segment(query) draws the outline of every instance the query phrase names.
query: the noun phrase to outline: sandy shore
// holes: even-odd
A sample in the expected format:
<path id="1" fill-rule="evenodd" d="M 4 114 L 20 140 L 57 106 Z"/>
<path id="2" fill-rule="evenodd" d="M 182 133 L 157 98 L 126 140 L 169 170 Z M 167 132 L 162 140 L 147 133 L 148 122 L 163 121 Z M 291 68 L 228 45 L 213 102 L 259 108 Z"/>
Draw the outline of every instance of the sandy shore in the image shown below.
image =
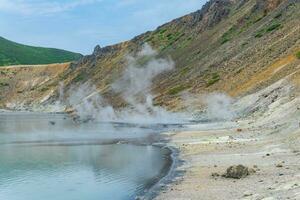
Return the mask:
<path id="1" fill-rule="evenodd" d="M 211 200 L 222 199 L 263 199 L 267 200 L 276 199 L 300 199 L 300 130 L 295 130 L 287 135 L 282 134 L 286 127 L 273 124 L 263 127 L 252 125 L 250 121 L 236 122 L 236 128 L 226 128 L 222 127 L 211 130 L 196 131 L 172 133 L 166 133 L 170 139 L 170 145 L 179 149 L 181 153 L 180 156 L 185 162 L 181 169 L 186 171 L 185 175 L 174 182 L 155 199 L 159 200 L 201 200 L 207 199 Z M 257 172 L 243 179 L 229 179 L 221 177 L 214 178 L 210 174 L 215 173 L 223 174 L 229 166 L 241 164 L 254 169 Z"/>
<path id="2" fill-rule="evenodd" d="M 235 122 L 233 126 L 227 128 L 222 125 L 213 124 L 214 129 L 184 132 L 170 133 L 165 133 L 170 140 L 169 145 L 178 148 L 180 152 L 180 158 L 185 161 L 183 166 L 179 169 L 186 172 L 183 177 L 177 179 L 164 190 L 161 193 L 155 200 L 187 200 L 248 199 L 262 199 L 266 200 L 281 199 L 300 199 L 300 131 L 296 124 L 287 119 L 281 123 L 274 122 L 262 124 L 249 120 Z M 254 169 L 256 172 L 243 179 L 231 179 L 220 177 L 211 177 L 212 173 L 223 174 L 229 166 L 241 164 Z"/>

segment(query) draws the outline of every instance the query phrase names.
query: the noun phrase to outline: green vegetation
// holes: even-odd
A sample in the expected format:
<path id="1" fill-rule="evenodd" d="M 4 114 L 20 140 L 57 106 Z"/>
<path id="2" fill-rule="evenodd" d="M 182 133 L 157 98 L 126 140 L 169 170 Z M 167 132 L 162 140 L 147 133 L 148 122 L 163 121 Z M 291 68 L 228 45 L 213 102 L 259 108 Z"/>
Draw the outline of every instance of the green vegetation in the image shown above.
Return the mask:
<path id="1" fill-rule="evenodd" d="M 0 81 L 0 87 L 10 86 L 9 85 L 8 83 L 4 81 Z"/>
<path id="2" fill-rule="evenodd" d="M 279 13 L 273 18 L 277 19 L 281 17 L 282 15 L 282 13 Z"/>
<path id="3" fill-rule="evenodd" d="M 244 42 L 243 44 L 242 42 L 242 47 L 243 47 L 249 44 L 248 42 Z"/>
<path id="4" fill-rule="evenodd" d="M 228 31 L 223 34 L 221 40 L 221 44 L 224 44 L 231 40 L 234 36 L 236 34 L 237 28 L 238 27 L 235 26 L 231 27 Z"/>
<path id="5" fill-rule="evenodd" d="M 228 42 L 229 41 L 231 40 L 228 38 L 223 38 L 221 42 L 221 44 L 224 44 Z"/>
<path id="6" fill-rule="evenodd" d="M 255 34 L 255 38 L 259 38 L 263 37 L 263 36 L 265 32 L 265 30 L 263 29 L 261 30 L 260 30 Z"/>
<path id="7" fill-rule="evenodd" d="M 188 88 L 182 85 L 178 85 L 180 86 L 177 86 L 169 90 L 168 93 L 170 95 L 176 95 L 183 91 L 184 90 Z"/>
<path id="8" fill-rule="evenodd" d="M 281 27 L 281 24 L 277 22 L 274 23 L 268 27 L 267 26 L 266 32 L 270 32 L 278 29 Z"/>
<path id="9" fill-rule="evenodd" d="M 299 50 L 296 54 L 296 56 L 299 60 L 300 58 L 300 52 Z"/>
<path id="10" fill-rule="evenodd" d="M 163 29 L 159 31 L 159 34 L 164 34 L 167 30 L 168 29 Z"/>
<path id="11" fill-rule="evenodd" d="M 87 77 L 88 76 L 84 73 L 81 73 L 77 75 L 74 79 L 75 83 L 76 82 L 84 81 Z"/>
<path id="12" fill-rule="evenodd" d="M 39 89 L 39 91 L 44 92 L 50 89 L 46 86 L 43 86 L 43 87 Z"/>
<path id="13" fill-rule="evenodd" d="M 260 30 L 255 34 L 255 37 L 258 38 L 265 36 L 263 35 L 269 32 L 271 32 L 277 30 L 281 27 L 281 23 L 274 21 L 272 24 L 267 27 Z"/>
<path id="14" fill-rule="evenodd" d="M 213 73 L 211 78 L 207 83 L 207 87 L 208 87 L 216 83 L 220 80 L 220 78 L 219 74 L 215 73 Z"/>
<path id="15" fill-rule="evenodd" d="M 259 16 L 254 19 L 254 23 L 256 23 L 262 20 L 265 16 L 266 15 L 261 15 Z"/>
<path id="16" fill-rule="evenodd" d="M 148 42 L 154 45 L 154 46 L 158 44 L 160 45 L 160 49 L 163 50 L 164 50 L 173 45 L 176 43 L 177 46 L 184 46 L 188 44 L 192 39 L 191 37 L 182 39 L 177 45 L 176 41 L 177 42 L 186 34 L 181 30 L 162 29 L 158 29 L 160 30 L 155 31 L 150 34 L 145 38 L 145 42 Z"/>
<path id="17" fill-rule="evenodd" d="M 49 48 L 35 47 L 19 44 L 5 39 L 0 36 L 0 66 L 10 65 L 25 64 L 45 64 L 58 63 L 67 62 L 79 59 L 82 55 L 80 54 L 58 49 Z"/>
<path id="18" fill-rule="evenodd" d="M 190 68 L 188 67 L 186 67 L 182 69 L 180 73 L 181 76 L 186 75 L 190 70 Z"/>

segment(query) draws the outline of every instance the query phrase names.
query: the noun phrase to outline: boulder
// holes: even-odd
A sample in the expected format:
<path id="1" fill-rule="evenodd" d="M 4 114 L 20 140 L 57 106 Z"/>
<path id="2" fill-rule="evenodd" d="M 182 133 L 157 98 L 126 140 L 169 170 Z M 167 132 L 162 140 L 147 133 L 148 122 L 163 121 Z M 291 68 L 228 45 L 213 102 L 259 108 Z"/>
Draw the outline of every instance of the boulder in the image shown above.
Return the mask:
<path id="1" fill-rule="evenodd" d="M 231 166 L 227 169 L 225 174 L 223 176 L 226 178 L 240 179 L 245 177 L 249 175 L 250 174 L 249 169 L 249 168 L 242 165 L 237 165 L 235 166 Z"/>

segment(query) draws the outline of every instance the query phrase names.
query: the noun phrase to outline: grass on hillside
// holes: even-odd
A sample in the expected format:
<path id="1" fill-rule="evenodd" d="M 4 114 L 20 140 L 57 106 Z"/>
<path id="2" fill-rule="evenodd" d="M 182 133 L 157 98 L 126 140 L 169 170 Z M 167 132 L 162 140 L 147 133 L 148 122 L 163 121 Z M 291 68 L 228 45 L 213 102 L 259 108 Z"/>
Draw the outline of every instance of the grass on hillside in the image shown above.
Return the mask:
<path id="1" fill-rule="evenodd" d="M 58 49 L 49 48 L 35 47 L 19 44 L 5 39 L 0 36 L 0 66 L 10 65 L 25 64 L 23 65 L 30 64 L 47 64 L 56 63 L 69 62 L 74 60 L 78 60 L 82 55 L 80 54 L 67 51 Z"/>
<path id="2" fill-rule="evenodd" d="M 259 30 L 255 35 L 256 38 L 258 38 L 262 37 L 267 33 L 277 30 L 282 26 L 281 23 L 274 21 L 276 22 L 274 22 L 270 25 L 264 28 Z"/>
<path id="3" fill-rule="evenodd" d="M 220 75 L 216 73 L 213 73 L 211 78 L 207 83 L 207 87 L 208 87 L 215 84 L 216 83 L 220 80 Z"/>
<path id="4" fill-rule="evenodd" d="M 187 87 L 182 85 L 177 85 L 179 86 L 176 86 L 168 91 L 168 94 L 171 95 L 176 95 L 180 93 L 186 89 L 187 89 Z"/>
<path id="5" fill-rule="evenodd" d="M 299 60 L 300 58 L 300 52 L 299 50 L 296 54 L 296 56 Z"/>

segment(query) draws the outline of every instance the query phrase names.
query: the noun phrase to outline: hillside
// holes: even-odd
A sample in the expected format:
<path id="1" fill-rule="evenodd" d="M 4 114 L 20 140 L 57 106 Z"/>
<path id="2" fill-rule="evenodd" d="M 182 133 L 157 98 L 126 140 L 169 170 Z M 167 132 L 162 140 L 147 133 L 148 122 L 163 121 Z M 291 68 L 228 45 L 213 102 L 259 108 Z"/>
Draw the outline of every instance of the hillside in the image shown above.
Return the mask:
<path id="1" fill-rule="evenodd" d="M 300 7 L 299 1 L 285 0 L 227 0 L 223 1 L 211 0 L 200 10 L 161 26 L 154 31 L 145 33 L 129 41 L 109 47 L 97 48 L 93 54 L 85 57 L 73 66 L 73 70 L 68 72 L 69 79 L 65 81 L 65 85 L 79 84 L 88 80 L 94 83 L 106 98 L 116 99 L 110 86 L 126 66 L 126 55 L 137 53 L 146 42 L 159 52 L 158 58 L 170 56 L 174 61 L 176 66 L 173 70 L 162 74 L 155 79 L 152 90 L 155 95 L 155 103 L 174 109 L 180 107 L 181 92 L 186 91 L 196 94 L 214 91 L 223 91 L 235 97 L 242 96 L 257 89 L 265 87 L 290 73 L 294 72 L 300 61 L 295 57 L 300 48 L 300 25 L 299 20 L 300 15 L 298 11 Z M 121 101 L 117 100 L 116 106 Z"/>
<path id="2" fill-rule="evenodd" d="M 182 129 L 171 128 L 165 133 L 159 134 L 162 138 L 159 143 L 178 150 L 179 163 L 175 161 L 174 168 L 170 173 L 171 180 L 162 180 L 157 186 L 161 192 L 153 199 L 160 200 L 187 199 L 197 200 L 226 199 L 259 199 L 263 200 L 284 199 L 299 199 L 300 191 L 299 157 L 300 153 L 300 6 L 300 0 L 210 0 L 200 10 L 179 18 L 125 42 L 105 47 L 96 46 L 93 53 L 74 62 L 61 64 L 12 66 L 0 67 L 0 110 L 24 110 L 50 112 L 66 112 L 72 117 L 75 123 L 88 123 L 93 120 L 115 122 L 140 124 L 143 129 L 150 124 L 182 124 Z M 118 133 L 122 124 L 113 124 Z M 135 199 L 149 199 L 140 196 Z"/>
<path id="3" fill-rule="evenodd" d="M 203 94 L 215 91 L 224 92 L 234 97 L 241 97 L 264 88 L 291 74 L 297 75 L 300 61 L 296 55 L 300 50 L 300 12 L 299 14 L 300 4 L 298 0 L 228 0 L 222 1 L 212 0 L 204 5 L 202 9 L 172 21 L 159 27 L 155 30 L 138 36 L 129 41 L 102 48 L 97 46 L 93 54 L 85 56 L 61 72 L 60 76 L 49 80 L 31 90 L 28 89 L 14 95 L 14 102 L 22 98 L 22 104 L 29 106 L 39 102 L 42 98 L 45 103 L 51 104 L 56 101 L 59 95 L 59 83 L 63 83 L 66 92 L 64 96 L 70 95 L 70 88 L 82 85 L 87 81 L 93 84 L 101 95 L 116 108 L 122 107 L 128 103 L 123 99 L 121 94 L 113 90 L 112 86 L 115 81 L 119 79 L 128 64 L 125 58 L 129 55 L 133 55 L 140 51 L 143 45 L 147 43 L 157 51 L 156 57 L 171 58 L 175 64 L 174 69 L 161 73 L 154 79 L 151 87 L 154 103 L 172 110 L 182 109 L 185 105 L 181 93 L 186 92 L 193 94 Z M 4 105 L 10 101 L 8 94 L 11 90 L 1 90 L 2 101 Z M 40 98 L 36 98 L 36 102 L 26 100 L 26 96 L 32 97 L 32 93 L 37 93 Z M 3 81 L 9 86 L 11 79 Z"/>
<path id="4" fill-rule="evenodd" d="M 46 64 L 66 62 L 77 60 L 83 55 L 63 50 L 50 48 L 35 47 L 19 44 L 8 40 L 0 36 L 0 66 L 16 65 L 23 64 L 31 64 L 29 65 L 38 64 Z"/>

